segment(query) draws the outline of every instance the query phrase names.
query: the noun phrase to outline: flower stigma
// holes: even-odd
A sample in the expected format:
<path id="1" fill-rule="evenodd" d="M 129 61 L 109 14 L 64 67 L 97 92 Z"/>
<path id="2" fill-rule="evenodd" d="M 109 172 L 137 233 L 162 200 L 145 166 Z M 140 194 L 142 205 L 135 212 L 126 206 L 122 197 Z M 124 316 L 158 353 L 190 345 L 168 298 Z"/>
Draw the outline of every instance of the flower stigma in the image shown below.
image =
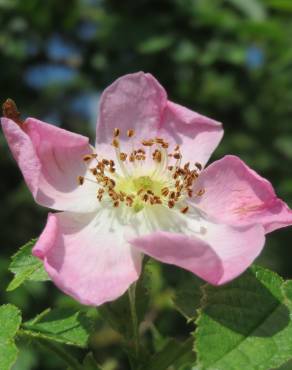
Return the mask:
<path id="1" fill-rule="evenodd" d="M 193 185 L 198 178 L 203 166 L 197 162 L 192 166 L 189 161 L 182 165 L 182 156 L 179 145 L 176 145 L 173 151 L 169 152 L 169 143 L 162 138 L 158 137 L 142 140 L 136 149 L 132 144 L 132 149 L 128 152 L 121 151 L 121 147 L 119 138 L 120 134 L 120 129 L 116 128 L 113 133 L 112 145 L 115 151 L 115 159 L 100 158 L 98 154 L 88 154 L 83 157 L 83 161 L 88 165 L 88 170 L 91 176 L 78 176 L 78 182 L 81 187 L 85 181 L 93 181 L 98 185 L 97 192 L 97 200 L 100 202 L 109 202 L 115 208 L 123 206 L 130 208 L 135 213 L 142 211 L 145 207 L 158 206 L 162 206 L 171 209 L 179 209 L 181 213 L 185 214 L 189 211 L 188 199 L 197 196 L 201 196 L 205 193 L 205 189 L 201 189 L 195 192 L 193 190 Z M 127 131 L 127 137 L 130 139 L 135 136 L 135 131 L 131 129 Z"/>

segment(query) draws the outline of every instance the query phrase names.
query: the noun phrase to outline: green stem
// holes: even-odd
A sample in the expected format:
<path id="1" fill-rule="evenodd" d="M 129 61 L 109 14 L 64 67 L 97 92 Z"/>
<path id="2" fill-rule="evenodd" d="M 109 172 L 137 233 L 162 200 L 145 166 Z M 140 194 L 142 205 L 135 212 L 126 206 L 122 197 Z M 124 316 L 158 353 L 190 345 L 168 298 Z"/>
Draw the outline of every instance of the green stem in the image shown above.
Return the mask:
<path id="1" fill-rule="evenodd" d="M 28 337 L 32 340 L 33 340 L 37 343 L 42 347 L 49 350 L 54 353 L 62 360 L 72 369 L 77 370 L 82 370 L 83 368 L 81 364 L 68 352 L 62 347 L 61 346 L 47 340 L 35 337 L 32 336 L 29 331 L 27 331 L 23 329 L 21 329 L 17 334 L 20 336 L 24 336 Z"/>
<path id="2" fill-rule="evenodd" d="M 139 340 L 139 335 L 138 320 L 136 312 L 136 285 L 135 283 L 129 288 L 128 292 L 130 308 L 133 330 L 133 336 L 135 352 L 136 358 L 138 358 L 139 354 L 140 341 Z"/>

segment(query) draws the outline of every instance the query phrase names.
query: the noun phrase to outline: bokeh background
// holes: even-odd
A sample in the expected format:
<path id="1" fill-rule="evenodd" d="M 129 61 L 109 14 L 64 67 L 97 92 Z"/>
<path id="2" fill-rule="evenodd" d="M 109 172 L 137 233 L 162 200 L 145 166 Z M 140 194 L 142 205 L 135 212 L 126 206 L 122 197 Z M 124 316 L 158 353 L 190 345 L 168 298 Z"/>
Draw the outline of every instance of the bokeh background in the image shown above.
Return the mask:
<path id="1" fill-rule="evenodd" d="M 212 159 L 231 153 L 239 156 L 262 175 L 271 180 L 278 194 L 292 207 L 292 0 L 286 0 L 48 0 L 0 0 L 0 89 L 1 103 L 9 96 L 16 101 L 23 117 L 32 116 L 76 132 L 90 136 L 93 140 L 101 91 L 115 79 L 124 74 L 141 70 L 151 72 L 168 91 L 170 99 L 223 122 L 226 135 Z M 0 197 L 0 241 L 1 245 L 0 272 L 0 303 L 11 302 L 22 308 L 27 320 L 48 306 L 73 306 L 78 304 L 63 296 L 51 283 L 40 284 L 30 283 L 10 293 L 4 291 L 12 276 L 7 270 L 10 256 L 29 239 L 38 235 L 44 225 L 47 211 L 35 204 L 8 149 L 4 137 L 0 133 L 1 165 Z M 151 307 L 147 330 L 157 347 L 162 346 L 164 334 L 182 338 L 192 329 L 172 307 L 171 292 L 186 275 L 177 269 L 153 263 Z M 278 272 L 285 278 L 292 278 L 292 229 L 282 229 L 269 236 L 265 250 L 257 262 Z M 91 345 L 98 361 L 108 370 L 129 368 L 120 347 L 120 338 L 97 318 L 97 334 L 93 337 Z M 46 352 L 20 342 L 21 355 L 13 370 L 50 369 L 63 369 L 63 364 Z"/>

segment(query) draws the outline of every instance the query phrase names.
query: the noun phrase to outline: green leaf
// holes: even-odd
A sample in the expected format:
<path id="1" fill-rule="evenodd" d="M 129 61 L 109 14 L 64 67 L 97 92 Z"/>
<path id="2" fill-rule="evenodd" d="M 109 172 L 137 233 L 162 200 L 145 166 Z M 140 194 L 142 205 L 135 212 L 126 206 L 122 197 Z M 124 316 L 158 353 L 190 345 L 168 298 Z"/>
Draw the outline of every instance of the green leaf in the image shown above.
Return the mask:
<path id="1" fill-rule="evenodd" d="M 188 340 L 182 343 L 178 341 L 173 339 L 169 339 L 161 351 L 160 351 L 154 355 L 146 366 L 141 369 L 145 370 L 164 370 L 169 368 L 169 366 L 174 364 L 174 362 L 187 353 L 192 352 L 192 341 L 190 337 Z"/>
<path id="2" fill-rule="evenodd" d="M 222 287 L 205 286 L 204 305 L 200 312 L 195 333 L 195 340 L 199 366 L 195 369 L 214 370 L 238 369 L 247 370 L 265 370 L 280 366 L 292 358 L 292 323 L 290 317 L 292 313 L 292 281 L 284 283 L 281 277 L 274 273 L 257 266 L 254 266 L 239 278 L 232 282 Z"/>
<path id="3" fill-rule="evenodd" d="M 196 316 L 197 310 L 200 306 L 200 301 L 202 297 L 202 293 L 201 288 L 204 282 L 192 274 L 188 274 L 188 276 L 181 285 L 176 288 L 175 296 L 174 296 L 173 300 L 175 308 L 184 316 L 185 316 L 188 321 L 193 320 Z"/>
<path id="4" fill-rule="evenodd" d="M 173 36 L 169 35 L 163 35 L 159 36 L 154 36 L 142 42 L 138 47 L 138 51 L 144 54 L 148 54 L 155 53 L 162 51 L 168 48 L 173 44 L 174 40 Z"/>
<path id="5" fill-rule="evenodd" d="M 257 21 L 260 21 L 266 18 L 266 11 L 265 7 L 260 0 L 228 0 L 228 1 L 244 14 L 253 19 Z"/>
<path id="6" fill-rule="evenodd" d="M 10 304 L 0 306 L 0 323 L 1 327 L 0 334 L 0 370 L 9 370 L 16 360 L 17 358 L 18 350 L 14 342 L 14 338 L 18 330 L 21 323 L 21 314 L 18 308 Z"/>
<path id="7" fill-rule="evenodd" d="M 12 260 L 10 264 L 9 269 L 15 275 L 13 279 L 7 287 L 7 291 L 12 291 L 18 287 L 27 280 L 36 281 L 45 281 L 50 279 L 44 269 L 42 261 L 32 255 L 31 251 L 36 242 L 36 239 L 33 239 L 22 247 L 20 249 L 16 254 L 12 256 Z"/>
<path id="8" fill-rule="evenodd" d="M 72 309 L 58 309 L 52 310 L 48 309 L 33 319 L 24 323 L 23 328 L 24 334 L 37 338 L 49 340 L 69 345 L 81 347 L 86 347 L 90 335 L 93 329 L 92 321 L 82 312 L 77 312 Z"/>

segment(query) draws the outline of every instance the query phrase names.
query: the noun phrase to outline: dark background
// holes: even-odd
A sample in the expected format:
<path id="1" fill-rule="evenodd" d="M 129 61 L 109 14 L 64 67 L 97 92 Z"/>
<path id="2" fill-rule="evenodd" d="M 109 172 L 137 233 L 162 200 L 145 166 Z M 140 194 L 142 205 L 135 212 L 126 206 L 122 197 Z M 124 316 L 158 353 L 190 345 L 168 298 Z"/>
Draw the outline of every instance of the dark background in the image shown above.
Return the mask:
<path id="1" fill-rule="evenodd" d="M 93 142 L 100 92 L 115 79 L 124 74 L 141 70 L 152 73 L 168 91 L 170 99 L 223 122 L 226 135 L 212 159 L 231 153 L 239 156 L 257 171 L 272 182 L 279 196 L 292 206 L 292 1 L 288 0 L 108 0 L 49 0 L 0 0 L 0 88 L 1 102 L 10 97 L 16 101 L 23 117 L 32 116 L 91 137 Z M 46 307 L 77 305 L 72 300 L 61 295 L 51 283 L 42 284 L 30 283 L 8 294 L 4 291 L 12 275 L 7 271 L 10 256 L 29 239 L 38 235 L 44 225 L 47 211 L 34 203 L 1 133 L 0 139 L 1 193 L 0 222 L 1 226 L 0 293 L 1 303 L 10 302 L 22 308 L 25 319 L 32 317 Z M 164 334 L 183 338 L 191 329 L 171 306 L 171 294 L 182 274 L 178 269 L 154 263 L 151 320 L 156 324 L 147 329 L 159 346 Z M 257 262 L 278 272 L 285 278 L 292 278 L 292 229 L 282 229 L 268 236 L 265 251 Z M 91 345 L 97 359 L 106 370 L 127 369 L 127 363 L 120 347 L 120 338 L 100 321 Z M 46 353 L 20 342 L 21 356 L 13 370 L 48 369 L 63 369 L 62 363 Z"/>

